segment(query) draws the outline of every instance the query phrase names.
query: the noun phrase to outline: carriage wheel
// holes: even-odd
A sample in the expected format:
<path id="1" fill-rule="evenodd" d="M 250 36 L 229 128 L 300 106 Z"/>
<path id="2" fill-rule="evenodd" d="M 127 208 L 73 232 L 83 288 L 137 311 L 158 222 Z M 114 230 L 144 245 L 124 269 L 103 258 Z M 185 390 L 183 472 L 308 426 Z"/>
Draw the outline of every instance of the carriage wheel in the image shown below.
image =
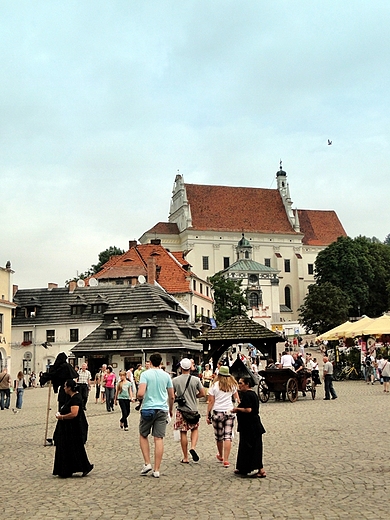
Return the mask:
<path id="1" fill-rule="evenodd" d="M 290 402 L 295 402 L 298 398 L 298 384 L 296 379 L 290 378 L 287 382 L 286 386 L 287 394 L 288 398 Z"/>
<path id="2" fill-rule="evenodd" d="M 266 403 L 269 400 L 270 392 L 268 388 L 267 384 L 263 378 L 259 383 L 258 386 L 258 396 L 260 400 L 262 403 Z"/>

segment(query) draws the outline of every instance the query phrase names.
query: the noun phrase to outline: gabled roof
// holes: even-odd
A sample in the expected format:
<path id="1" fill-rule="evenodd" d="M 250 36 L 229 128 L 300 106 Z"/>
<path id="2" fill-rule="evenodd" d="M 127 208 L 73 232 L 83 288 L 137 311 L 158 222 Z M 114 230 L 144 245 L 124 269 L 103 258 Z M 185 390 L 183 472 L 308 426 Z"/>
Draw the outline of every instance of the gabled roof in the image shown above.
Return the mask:
<path id="1" fill-rule="evenodd" d="M 347 235 L 335 212 L 331 210 L 298 210 L 298 214 L 300 223 L 301 231 L 304 233 L 303 244 L 310 245 L 326 246 L 337 240 L 338 237 Z"/>
<path id="2" fill-rule="evenodd" d="M 210 230 L 243 232 L 296 234 L 289 221 L 279 191 L 275 189 L 271 189 L 240 187 L 185 184 L 186 192 L 192 218 L 192 227 L 197 230 Z"/>
<path id="3" fill-rule="evenodd" d="M 160 245 L 154 244 L 137 244 L 122 255 L 112 257 L 93 278 L 104 280 L 110 280 L 118 278 L 133 278 L 143 274 L 147 279 L 148 273 L 147 267 L 149 258 L 153 257 L 158 270 L 156 277 L 156 281 L 170 294 L 180 294 L 192 292 L 191 283 L 191 278 L 196 276 L 182 266 L 189 267 L 190 265 L 182 256 L 183 254 L 178 252 L 172 253 Z M 150 284 L 155 281 L 147 280 Z"/>

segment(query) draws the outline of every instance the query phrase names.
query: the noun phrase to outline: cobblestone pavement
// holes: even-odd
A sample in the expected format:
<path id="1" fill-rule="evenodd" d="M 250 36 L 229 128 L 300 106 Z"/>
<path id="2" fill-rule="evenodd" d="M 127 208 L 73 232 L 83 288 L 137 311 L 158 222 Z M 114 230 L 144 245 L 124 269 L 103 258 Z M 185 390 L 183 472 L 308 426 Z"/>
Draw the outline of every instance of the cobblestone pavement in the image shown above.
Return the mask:
<path id="1" fill-rule="evenodd" d="M 90 428 L 87 452 L 95 468 L 87 478 L 60 479 L 51 475 L 55 447 L 44 446 L 46 408 L 49 388 L 25 390 L 23 409 L 16 415 L 10 410 L 0 411 L 0 427 L 2 475 L 0 512 L 3 519 L 107 519 L 135 518 L 140 519 L 176 519 L 188 515 L 202 519 L 272 519 L 276 518 L 299 519 L 383 519 L 389 517 L 388 504 L 390 465 L 388 455 L 390 424 L 390 394 L 384 394 L 381 384 L 367 385 L 360 380 L 334 383 L 339 399 L 323 402 L 323 391 L 321 386 L 315 399 L 300 397 L 296 403 L 270 401 L 261 407 L 261 416 L 267 432 L 264 436 L 264 464 L 268 475 L 266 479 L 244 479 L 233 476 L 234 464 L 226 470 L 217 461 L 212 429 L 205 421 L 206 404 L 200 403 L 202 419 L 198 449 L 201 459 L 199 464 L 180 465 L 181 456 L 180 445 L 173 441 L 172 426 L 168 427 L 160 479 L 139 476 L 143 461 L 138 444 L 138 414 L 132 406 L 129 432 L 119 429 L 120 410 L 107 414 L 104 405 L 89 401 L 87 414 Z M 53 394 L 48 437 L 52 436 L 55 423 L 56 402 Z M 235 461 L 238 440 L 236 436 L 233 445 L 231 462 Z M 16 403 L 12 395 L 12 407 Z"/>

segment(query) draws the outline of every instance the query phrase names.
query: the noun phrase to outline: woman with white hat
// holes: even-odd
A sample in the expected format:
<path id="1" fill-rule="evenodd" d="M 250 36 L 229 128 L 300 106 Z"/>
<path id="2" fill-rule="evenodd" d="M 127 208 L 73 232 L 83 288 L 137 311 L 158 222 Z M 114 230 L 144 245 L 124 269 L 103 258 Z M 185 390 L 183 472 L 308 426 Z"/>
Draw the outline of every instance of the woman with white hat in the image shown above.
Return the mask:
<path id="1" fill-rule="evenodd" d="M 209 399 L 206 420 L 208 424 L 213 424 L 215 437 L 218 451 L 216 458 L 223 463 L 223 467 L 227 468 L 230 466 L 229 459 L 233 434 L 233 430 L 235 415 L 232 411 L 233 405 L 233 399 L 238 402 L 239 401 L 238 392 L 238 386 L 237 382 L 229 372 L 229 367 L 225 366 L 221 366 L 215 379 L 213 384 L 209 390 Z"/>

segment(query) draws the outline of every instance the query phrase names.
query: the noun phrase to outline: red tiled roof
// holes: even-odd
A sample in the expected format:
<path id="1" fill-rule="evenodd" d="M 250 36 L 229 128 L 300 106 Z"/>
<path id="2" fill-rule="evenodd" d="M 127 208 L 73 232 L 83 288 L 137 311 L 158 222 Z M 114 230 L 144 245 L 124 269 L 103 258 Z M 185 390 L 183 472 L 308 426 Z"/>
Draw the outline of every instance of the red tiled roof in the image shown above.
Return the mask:
<path id="1" fill-rule="evenodd" d="M 338 236 L 347 236 L 345 231 L 335 212 L 331 210 L 330 211 L 316 210 L 298 210 L 298 214 L 300 223 L 300 230 L 304 233 L 303 244 L 310 245 L 326 246 L 337 240 Z"/>
<path id="2" fill-rule="evenodd" d="M 158 222 L 157 224 L 147 231 L 147 233 L 156 233 L 158 238 L 159 235 L 172 234 L 178 235 L 179 233 L 179 229 L 176 223 L 164 222 Z"/>
<path id="3" fill-rule="evenodd" d="M 189 265 L 187 261 L 182 258 L 179 261 L 176 257 L 180 258 L 181 252 L 171 253 L 161 245 L 147 244 L 139 244 L 130 249 L 122 255 L 111 258 L 93 278 L 107 279 L 137 277 L 141 274 L 147 277 L 147 262 L 150 257 L 154 257 L 156 265 L 160 269 L 157 275 L 157 282 L 170 294 L 175 294 L 192 292 L 191 287 L 191 278 L 196 275 L 185 270 L 181 265 Z M 148 280 L 149 284 L 153 282 Z M 202 295 L 207 299 L 212 300 Z"/>
<path id="4" fill-rule="evenodd" d="M 242 232 L 296 234 L 287 217 L 283 202 L 278 190 L 271 189 L 185 184 L 186 191 L 192 217 L 192 227 L 197 230 L 210 230 Z"/>

